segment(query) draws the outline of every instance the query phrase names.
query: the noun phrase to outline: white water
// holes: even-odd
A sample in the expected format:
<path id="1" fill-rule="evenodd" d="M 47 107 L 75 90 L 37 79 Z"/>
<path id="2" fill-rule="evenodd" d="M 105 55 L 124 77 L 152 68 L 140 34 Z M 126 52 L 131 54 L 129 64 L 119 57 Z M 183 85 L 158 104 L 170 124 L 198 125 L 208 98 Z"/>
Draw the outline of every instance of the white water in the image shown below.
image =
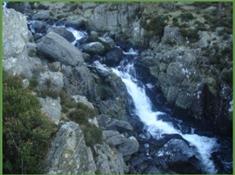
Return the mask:
<path id="1" fill-rule="evenodd" d="M 74 29 L 73 27 L 67 27 L 64 25 L 53 25 L 54 27 L 61 28 L 65 28 L 70 32 L 72 33 L 75 38 L 75 39 L 72 43 L 74 46 L 77 42 L 78 41 L 86 37 L 87 37 L 88 33 L 87 35 L 87 32 Z"/>
<path id="2" fill-rule="evenodd" d="M 145 89 L 137 85 L 137 80 L 129 74 L 129 70 L 130 71 L 134 69 L 132 64 L 128 64 L 125 68 L 125 71 L 120 71 L 117 69 L 112 69 L 114 73 L 120 77 L 126 86 L 128 92 L 132 98 L 134 103 L 136 116 L 139 116 L 140 120 L 148 127 L 148 131 L 155 137 L 161 137 L 162 134 L 179 134 L 192 145 L 196 147 L 198 152 L 200 155 L 200 159 L 203 165 L 206 172 L 209 173 L 216 173 L 217 171 L 213 162 L 210 158 L 212 153 L 218 148 L 217 139 L 198 135 L 193 133 L 188 134 L 184 134 L 179 130 L 175 128 L 171 123 L 158 119 L 158 115 L 164 114 L 159 111 L 153 111 L 152 108 L 151 102 L 146 94 Z"/>
<path id="3" fill-rule="evenodd" d="M 83 31 L 79 31 L 71 27 L 67 27 L 66 29 L 71 32 L 74 36 L 75 37 L 75 41 L 72 42 L 73 45 L 75 45 L 77 41 L 78 41 L 87 36 L 87 33 Z"/>

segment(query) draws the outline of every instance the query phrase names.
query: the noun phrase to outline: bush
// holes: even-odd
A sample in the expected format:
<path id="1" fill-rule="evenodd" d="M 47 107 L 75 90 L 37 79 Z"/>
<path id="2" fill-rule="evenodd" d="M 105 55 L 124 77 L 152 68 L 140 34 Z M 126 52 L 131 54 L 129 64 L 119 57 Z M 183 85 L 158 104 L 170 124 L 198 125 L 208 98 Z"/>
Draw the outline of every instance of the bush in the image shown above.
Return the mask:
<path id="1" fill-rule="evenodd" d="M 88 119 L 91 117 L 95 116 L 97 113 L 96 111 L 91 109 L 85 105 L 81 103 L 78 103 L 75 110 L 70 113 L 69 113 L 68 117 L 72 120 L 80 124 L 88 124 Z"/>
<path id="2" fill-rule="evenodd" d="M 56 131 L 55 125 L 50 122 L 48 118 L 43 115 L 40 110 L 40 105 L 36 97 L 32 95 L 32 92 L 28 89 L 24 89 L 22 86 L 22 79 L 17 76 L 12 76 L 4 74 L 3 89 L 3 161 L 4 173 L 42 173 L 42 161 L 46 155 L 52 134 Z"/>
<path id="3" fill-rule="evenodd" d="M 88 146 L 92 146 L 96 144 L 100 144 L 102 141 L 102 130 L 94 125 L 89 123 L 85 125 L 81 125 L 81 128 L 84 134 L 85 141 L 87 145 Z"/>

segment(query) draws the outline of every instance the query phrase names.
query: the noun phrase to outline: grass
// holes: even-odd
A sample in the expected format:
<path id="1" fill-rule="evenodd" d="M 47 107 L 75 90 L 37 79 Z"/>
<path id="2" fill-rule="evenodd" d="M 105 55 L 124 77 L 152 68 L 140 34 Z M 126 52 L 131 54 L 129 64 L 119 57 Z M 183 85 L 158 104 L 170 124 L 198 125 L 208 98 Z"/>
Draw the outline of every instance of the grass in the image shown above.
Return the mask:
<path id="1" fill-rule="evenodd" d="M 4 74 L 3 89 L 4 87 L 3 98 L 3 141 L 3 169 L 4 173 L 42 173 L 42 162 L 46 156 L 52 135 L 55 133 L 56 129 L 55 125 L 45 116 L 41 113 L 40 108 L 40 104 L 35 96 L 33 95 L 31 90 L 27 88 L 23 88 L 22 83 L 21 77 L 17 76 L 13 76 Z"/>

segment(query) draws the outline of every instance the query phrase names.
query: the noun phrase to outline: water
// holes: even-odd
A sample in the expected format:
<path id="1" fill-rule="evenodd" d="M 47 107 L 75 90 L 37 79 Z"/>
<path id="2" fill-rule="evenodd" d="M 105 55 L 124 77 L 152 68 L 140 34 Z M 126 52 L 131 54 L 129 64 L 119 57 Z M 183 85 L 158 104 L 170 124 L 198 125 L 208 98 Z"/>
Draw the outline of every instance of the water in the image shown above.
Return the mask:
<path id="1" fill-rule="evenodd" d="M 179 130 L 174 127 L 171 122 L 166 122 L 158 118 L 158 116 L 164 114 L 163 112 L 159 111 L 153 111 L 151 102 L 147 95 L 146 96 L 145 88 L 141 87 L 137 84 L 138 80 L 133 77 L 130 72 L 135 72 L 133 64 L 130 63 L 120 70 L 121 67 L 112 69 L 114 73 L 120 77 L 126 86 L 128 92 L 132 98 L 134 103 L 135 109 L 136 114 L 144 124 L 148 127 L 148 131 L 154 136 L 158 138 L 163 134 L 179 134 L 193 146 L 195 146 L 200 156 L 199 159 L 200 159 L 205 171 L 208 173 L 216 173 L 217 171 L 213 162 L 211 159 L 211 154 L 218 149 L 217 139 L 198 135 L 193 133 L 184 134 Z"/>

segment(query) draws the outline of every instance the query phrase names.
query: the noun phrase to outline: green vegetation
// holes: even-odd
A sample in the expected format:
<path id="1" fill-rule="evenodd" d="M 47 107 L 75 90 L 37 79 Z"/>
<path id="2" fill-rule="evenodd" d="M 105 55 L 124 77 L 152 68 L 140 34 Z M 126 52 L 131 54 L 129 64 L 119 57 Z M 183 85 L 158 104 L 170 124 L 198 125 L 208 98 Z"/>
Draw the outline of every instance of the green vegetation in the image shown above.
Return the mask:
<path id="1" fill-rule="evenodd" d="M 75 110 L 69 113 L 68 116 L 70 119 L 78 123 L 79 123 L 80 126 L 84 134 L 85 140 L 87 145 L 90 146 L 95 145 L 93 144 L 101 143 L 102 139 L 102 130 L 94 125 L 94 124 L 89 123 L 88 119 L 90 118 L 90 119 L 97 114 L 96 110 L 93 110 L 89 108 L 85 105 L 81 103 L 78 103 Z"/>
<path id="2" fill-rule="evenodd" d="M 194 17 L 191 13 L 187 12 L 188 13 L 183 13 L 178 16 L 182 19 L 180 20 L 187 22 L 194 19 Z"/>
<path id="3" fill-rule="evenodd" d="M 197 29 L 185 28 L 180 28 L 180 31 L 183 37 L 187 38 L 189 41 L 194 42 L 198 41 L 199 39 L 199 37 Z"/>
<path id="4" fill-rule="evenodd" d="M 40 105 L 36 97 L 32 93 L 30 89 L 24 89 L 22 85 L 22 79 L 17 76 L 12 76 L 4 74 L 3 95 L 3 159 L 4 173 L 42 173 L 42 161 L 47 153 L 50 142 L 51 135 L 55 133 L 56 129 L 55 125 L 50 122 L 48 118 L 43 115 L 40 110 Z"/>

